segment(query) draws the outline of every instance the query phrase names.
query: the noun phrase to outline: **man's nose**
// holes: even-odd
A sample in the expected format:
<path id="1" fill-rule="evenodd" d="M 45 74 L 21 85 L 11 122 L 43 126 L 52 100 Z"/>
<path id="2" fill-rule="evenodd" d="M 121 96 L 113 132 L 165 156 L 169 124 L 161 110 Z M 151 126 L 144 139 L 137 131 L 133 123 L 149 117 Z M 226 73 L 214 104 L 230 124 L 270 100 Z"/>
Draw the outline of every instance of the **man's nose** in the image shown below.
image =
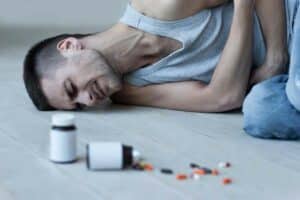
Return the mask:
<path id="1" fill-rule="evenodd" d="M 94 106 L 96 103 L 96 98 L 91 94 L 87 91 L 80 91 L 78 94 L 76 100 L 75 98 L 76 103 L 84 104 L 85 105 L 89 107 L 90 106 Z"/>

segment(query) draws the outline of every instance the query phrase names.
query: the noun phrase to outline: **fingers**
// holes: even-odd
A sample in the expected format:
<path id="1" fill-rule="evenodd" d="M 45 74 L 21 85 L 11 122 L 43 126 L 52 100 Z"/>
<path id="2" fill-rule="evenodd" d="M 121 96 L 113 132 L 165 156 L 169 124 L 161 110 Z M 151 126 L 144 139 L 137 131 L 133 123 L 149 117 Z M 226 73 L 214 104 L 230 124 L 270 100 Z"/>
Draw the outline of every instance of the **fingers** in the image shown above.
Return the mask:
<path id="1" fill-rule="evenodd" d="M 252 73 L 251 78 L 250 76 L 249 86 L 251 86 L 257 83 L 258 81 L 259 71 L 258 70 L 254 70 Z"/>

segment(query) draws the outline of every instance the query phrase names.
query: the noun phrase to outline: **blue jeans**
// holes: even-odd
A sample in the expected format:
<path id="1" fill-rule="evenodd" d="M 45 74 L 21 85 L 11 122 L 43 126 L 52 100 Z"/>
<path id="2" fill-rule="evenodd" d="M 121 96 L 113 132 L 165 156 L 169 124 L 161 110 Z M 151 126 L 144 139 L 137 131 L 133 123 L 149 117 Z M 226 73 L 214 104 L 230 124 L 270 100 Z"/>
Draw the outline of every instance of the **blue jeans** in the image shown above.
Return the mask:
<path id="1" fill-rule="evenodd" d="M 244 128 L 245 132 L 253 136 L 261 138 L 274 139 L 300 139 L 300 113 L 290 102 L 286 94 L 286 86 L 288 78 L 288 75 L 279 75 L 263 82 L 253 87 L 251 91 L 246 98 L 244 102 L 243 108 L 244 118 Z"/>
<path id="2" fill-rule="evenodd" d="M 299 0 L 295 0 L 294 3 L 293 15 L 292 20 L 289 25 L 291 27 L 290 38 L 290 66 L 289 75 L 280 75 L 260 83 L 254 86 L 246 98 L 243 105 L 244 121 L 244 129 L 246 133 L 255 137 L 273 139 L 300 139 L 300 5 Z"/>

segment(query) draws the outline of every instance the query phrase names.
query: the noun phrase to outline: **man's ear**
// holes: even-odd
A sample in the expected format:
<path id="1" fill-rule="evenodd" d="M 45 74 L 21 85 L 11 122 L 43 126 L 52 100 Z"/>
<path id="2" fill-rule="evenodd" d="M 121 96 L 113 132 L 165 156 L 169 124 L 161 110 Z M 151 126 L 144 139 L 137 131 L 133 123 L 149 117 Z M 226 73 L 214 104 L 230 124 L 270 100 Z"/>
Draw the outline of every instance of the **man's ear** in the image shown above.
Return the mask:
<path id="1" fill-rule="evenodd" d="M 69 38 L 64 39 L 59 42 L 58 42 L 57 46 L 57 50 L 61 52 L 62 55 L 67 56 L 68 54 L 73 53 L 77 51 L 79 51 L 83 49 L 83 44 L 77 39 L 73 37 L 69 37 Z"/>

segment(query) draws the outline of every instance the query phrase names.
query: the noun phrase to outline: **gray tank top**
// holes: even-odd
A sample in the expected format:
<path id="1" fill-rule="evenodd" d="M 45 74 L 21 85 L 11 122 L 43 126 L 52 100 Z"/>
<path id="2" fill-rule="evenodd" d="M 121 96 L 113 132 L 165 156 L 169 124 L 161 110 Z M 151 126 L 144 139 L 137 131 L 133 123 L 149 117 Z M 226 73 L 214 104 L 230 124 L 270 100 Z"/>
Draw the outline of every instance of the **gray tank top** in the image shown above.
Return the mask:
<path id="1" fill-rule="evenodd" d="M 135 10 L 129 3 L 123 16 L 120 20 L 120 22 L 152 34 L 168 37 L 182 42 L 182 47 L 165 57 L 154 63 L 127 74 L 124 76 L 124 80 L 132 85 L 141 86 L 152 84 L 192 80 L 198 80 L 208 83 L 211 79 L 214 70 L 218 63 L 220 56 L 228 38 L 233 16 L 233 4 L 229 3 L 216 8 L 203 10 L 194 15 L 180 20 L 168 21 L 163 21 L 146 16 Z M 258 19 L 255 15 L 254 26 L 253 55 L 253 62 L 256 67 L 263 64 L 266 51 L 264 42 Z"/>

